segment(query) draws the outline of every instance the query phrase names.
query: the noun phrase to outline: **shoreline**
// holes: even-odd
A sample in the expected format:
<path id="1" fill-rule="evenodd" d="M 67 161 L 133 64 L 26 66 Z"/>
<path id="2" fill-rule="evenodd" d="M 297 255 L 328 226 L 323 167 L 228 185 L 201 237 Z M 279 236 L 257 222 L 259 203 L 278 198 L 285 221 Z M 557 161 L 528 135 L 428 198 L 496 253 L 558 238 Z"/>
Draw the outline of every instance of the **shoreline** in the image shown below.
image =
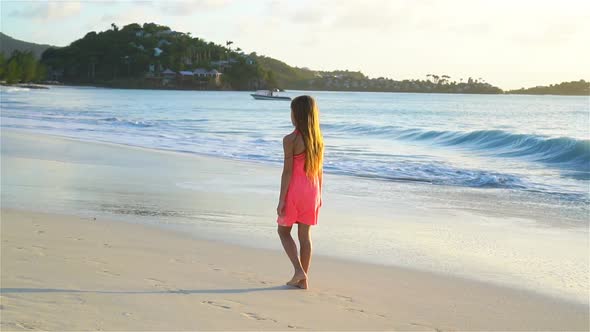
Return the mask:
<path id="1" fill-rule="evenodd" d="M 412 94 L 431 94 L 454 95 L 504 95 L 527 96 L 582 97 L 590 97 L 590 94 L 532 94 L 510 93 L 506 92 L 500 93 L 481 93 L 435 92 L 425 91 L 421 92 L 411 91 L 390 91 L 368 90 L 329 90 L 307 89 L 297 89 L 281 88 L 281 91 L 286 92 L 293 91 L 316 92 L 331 92 L 370 93 L 389 93 Z M 110 89 L 133 90 L 152 90 L 156 91 L 160 90 L 169 91 L 182 91 L 235 92 L 253 92 L 257 90 L 212 89 L 202 89 L 182 88 L 178 87 L 170 88 L 163 87 L 159 88 L 151 87 L 128 87 L 94 84 L 77 84 L 60 82 L 62 83 L 56 84 L 33 83 L 33 85 L 44 86 L 48 86 L 39 89 L 46 89 L 52 86 L 81 87 L 90 87 Z M 2 84 L 2 86 L 11 87 L 22 87 L 18 84 Z"/>
<path id="2" fill-rule="evenodd" d="M 313 259 L 310 276 L 311 288 L 307 291 L 287 287 L 282 283 L 290 277 L 291 267 L 283 252 L 196 239 L 189 235 L 146 225 L 56 214 L 40 213 L 2 208 L 2 329 L 80 330 L 84 329 L 153 330 L 197 329 L 202 330 L 289 330 L 293 329 L 330 330 L 502 330 L 588 330 L 588 307 L 526 291 L 493 285 L 482 282 L 402 268 L 345 261 L 317 255 Z M 67 311 L 69 320 L 62 319 Z"/>

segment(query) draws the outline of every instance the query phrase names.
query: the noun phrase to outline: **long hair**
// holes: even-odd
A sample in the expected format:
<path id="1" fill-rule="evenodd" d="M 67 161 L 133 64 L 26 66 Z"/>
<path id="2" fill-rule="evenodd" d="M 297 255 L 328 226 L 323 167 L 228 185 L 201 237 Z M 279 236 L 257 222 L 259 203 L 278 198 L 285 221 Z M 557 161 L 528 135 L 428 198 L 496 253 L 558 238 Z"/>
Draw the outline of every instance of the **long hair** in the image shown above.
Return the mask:
<path id="1" fill-rule="evenodd" d="M 301 133 L 305 147 L 305 172 L 309 179 L 316 180 L 321 173 L 323 168 L 323 159 L 324 145 L 319 120 L 319 110 L 315 101 L 311 96 L 303 95 L 293 99 L 291 103 L 291 108 L 296 129 Z"/>

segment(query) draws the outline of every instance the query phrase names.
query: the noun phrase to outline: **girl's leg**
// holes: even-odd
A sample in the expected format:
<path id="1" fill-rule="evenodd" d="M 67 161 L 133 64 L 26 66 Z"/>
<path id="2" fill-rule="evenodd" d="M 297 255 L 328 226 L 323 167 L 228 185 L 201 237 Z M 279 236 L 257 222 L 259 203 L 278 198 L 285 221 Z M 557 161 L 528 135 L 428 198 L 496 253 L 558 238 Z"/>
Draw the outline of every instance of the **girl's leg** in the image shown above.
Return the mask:
<path id="1" fill-rule="evenodd" d="M 300 260 L 302 267 L 306 274 L 308 274 L 309 269 L 311 261 L 312 252 L 311 228 L 309 225 L 298 223 L 298 236 L 300 244 Z M 301 281 L 298 286 L 307 289 L 307 279 Z"/>
<path id="2" fill-rule="evenodd" d="M 286 284 L 293 285 L 297 285 L 301 280 L 305 280 L 307 276 L 298 257 L 297 248 L 296 244 L 292 237 L 290 232 L 292 227 L 278 226 L 278 233 L 284 249 L 292 263 L 295 271 L 293 278 Z"/>

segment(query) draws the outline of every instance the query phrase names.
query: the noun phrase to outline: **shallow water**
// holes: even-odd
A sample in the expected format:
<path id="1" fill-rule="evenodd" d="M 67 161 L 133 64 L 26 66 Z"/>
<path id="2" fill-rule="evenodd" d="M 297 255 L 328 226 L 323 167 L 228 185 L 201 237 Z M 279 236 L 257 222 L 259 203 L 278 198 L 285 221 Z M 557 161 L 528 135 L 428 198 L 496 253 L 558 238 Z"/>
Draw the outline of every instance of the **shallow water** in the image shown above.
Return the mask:
<path id="1" fill-rule="evenodd" d="M 386 180 L 427 182 L 432 184 L 479 188 L 505 188 L 556 195 L 555 204 L 566 200 L 588 205 L 590 180 L 590 114 L 588 97 L 552 96 L 422 94 L 348 92 L 292 92 L 286 95 L 310 94 L 317 98 L 321 111 L 322 128 L 326 144 L 326 172 Z M 2 88 L 1 126 L 79 138 L 84 140 L 109 142 L 278 164 L 282 161 L 281 137 L 292 130 L 288 102 L 255 100 L 244 92 L 134 90 L 70 87 L 53 87 L 48 90 Z"/>

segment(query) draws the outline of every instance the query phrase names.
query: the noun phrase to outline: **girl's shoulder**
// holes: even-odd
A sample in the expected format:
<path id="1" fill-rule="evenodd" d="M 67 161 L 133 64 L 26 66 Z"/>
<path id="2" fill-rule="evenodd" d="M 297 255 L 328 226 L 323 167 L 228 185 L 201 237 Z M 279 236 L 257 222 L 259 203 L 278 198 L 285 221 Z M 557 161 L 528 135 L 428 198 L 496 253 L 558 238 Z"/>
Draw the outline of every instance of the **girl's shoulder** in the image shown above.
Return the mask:
<path id="1" fill-rule="evenodd" d="M 290 133 L 285 136 L 284 135 L 283 141 L 291 141 L 291 142 L 295 140 L 299 134 L 299 132 L 296 128 L 294 131 Z"/>
<path id="2" fill-rule="evenodd" d="M 297 135 L 295 132 L 291 132 L 293 133 L 288 134 L 283 137 L 283 145 L 286 146 L 293 146 L 297 137 Z"/>

